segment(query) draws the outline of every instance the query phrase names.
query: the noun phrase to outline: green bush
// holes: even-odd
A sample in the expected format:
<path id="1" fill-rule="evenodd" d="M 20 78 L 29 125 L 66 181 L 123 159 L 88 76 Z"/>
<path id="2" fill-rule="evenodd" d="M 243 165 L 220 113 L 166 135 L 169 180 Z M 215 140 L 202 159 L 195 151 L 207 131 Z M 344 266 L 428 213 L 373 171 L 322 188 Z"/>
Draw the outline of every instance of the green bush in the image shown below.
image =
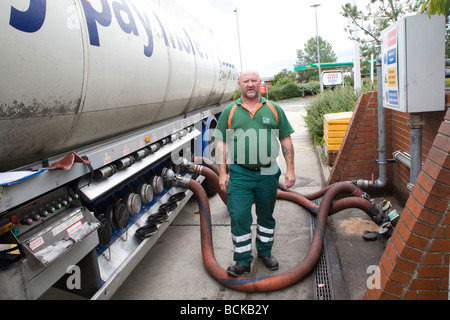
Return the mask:
<path id="1" fill-rule="evenodd" d="M 275 101 L 285 100 L 290 99 L 313 95 L 320 93 L 320 85 L 318 81 L 314 81 L 304 84 L 299 84 L 295 82 L 291 82 L 281 85 L 269 86 L 269 99 Z"/>
<path id="2" fill-rule="evenodd" d="M 232 100 L 235 101 L 241 97 L 241 93 L 240 89 L 236 89 L 236 90 L 233 95 Z"/>
<path id="3" fill-rule="evenodd" d="M 300 85 L 303 87 L 304 91 L 304 96 L 315 95 L 319 93 L 320 93 L 320 83 L 317 81 L 313 81 Z"/>
<path id="4" fill-rule="evenodd" d="M 287 99 L 296 98 L 302 96 L 303 96 L 303 91 L 299 85 L 293 82 L 285 84 L 281 87 L 281 91 L 283 95 L 283 99 Z"/>
<path id="5" fill-rule="evenodd" d="M 296 98 L 302 96 L 302 91 L 298 84 L 294 82 L 289 82 L 289 83 L 282 85 L 269 86 L 268 88 L 269 92 L 269 99 L 273 101 L 288 100 L 286 99 Z"/>

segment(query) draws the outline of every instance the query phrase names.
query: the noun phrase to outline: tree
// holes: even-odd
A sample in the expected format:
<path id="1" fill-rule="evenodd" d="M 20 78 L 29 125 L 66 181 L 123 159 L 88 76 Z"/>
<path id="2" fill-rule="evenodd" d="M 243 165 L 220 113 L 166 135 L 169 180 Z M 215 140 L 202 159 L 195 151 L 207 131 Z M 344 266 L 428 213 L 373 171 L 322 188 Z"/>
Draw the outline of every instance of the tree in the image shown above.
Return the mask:
<path id="1" fill-rule="evenodd" d="M 291 71 L 285 68 L 282 71 L 275 75 L 273 81 L 272 79 L 272 84 L 275 85 L 282 85 L 291 82 L 295 82 L 295 81 L 297 77 L 297 73 L 295 71 Z"/>
<path id="2" fill-rule="evenodd" d="M 365 11 L 360 10 L 357 6 L 353 6 L 350 2 L 343 5 L 341 14 L 348 19 L 349 23 L 345 31 L 349 32 L 351 40 L 357 40 L 360 44 L 361 52 L 361 56 L 365 59 L 369 60 L 372 53 L 376 56 L 380 54 L 381 48 L 381 31 L 404 16 L 409 13 L 418 11 L 424 0 L 371 0 L 369 4 L 366 6 Z M 354 34 L 354 30 L 362 31 L 363 36 Z M 434 1 L 446 1 L 444 0 L 431 0 Z"/>
<path id="3" fill-rule="evenodd" d="M 297 52 L 297 61 L 294 67 L 318 63 L 317 48 L 317 42 L 316 37 L 312 37 L 304 44 L 304 50 L 298 49 Z M 319 36 L 319 41 L 320 63 L 335 62 L 337 59 L 335 52 L 333 51 L 332 44 Z M 303 78 L 307 80 L 314 79 L 319 80 L 318 70 L 302 70 L 297 73 Z"/>
<path id="4" fill-rule="evenodd" d="M 440 15 L 442 14 L 447 17 L 446 18 L 447 24 L 448 22 L 449 13 L 450 7 L 450 0 L 426 0 L 423 4 L 421 8 L 420 13 L 424 13 L 426 11 L 429 17 L 436 14 Z M 446 39 L 446 58 L 450 57 L 450 38 L 449 31 L 446 27 L 446 34 L 447 32 Z"/>
<path id="5" fill-rule="evenodd" d="M 448 15 L 450 8 L 450 0 L 426 0 L 423 4 L 421 8 L 421 13 L 422 13 L 426 10 L 429 17 L 432 15 L 438 14 L 439 15 L 444 14 L 442 15 L 448 16 Z"/>

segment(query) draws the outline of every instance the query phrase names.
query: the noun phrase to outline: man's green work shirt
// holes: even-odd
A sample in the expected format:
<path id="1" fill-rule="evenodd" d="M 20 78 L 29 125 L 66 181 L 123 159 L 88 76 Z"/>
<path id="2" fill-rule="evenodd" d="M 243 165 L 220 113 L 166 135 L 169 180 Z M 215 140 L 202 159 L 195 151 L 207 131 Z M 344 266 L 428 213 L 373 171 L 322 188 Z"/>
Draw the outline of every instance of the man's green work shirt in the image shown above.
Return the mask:
<path id="1" fill-rule="evenodd" d="M 229 147 L 228 152 L 232 151 L 231 159 L 236 163 L 251 169 L 268 166 L 276 161 L 279 154 L 280 145 L 279 141 L 291 135 L 294 131 L 286 116 L 284 111 L 280 106 L 261 97 L 260 102 L 253 115 L 246 107 L 241 98 L 226 107 L 221 114 L 217 125 L 213 135 L 218 140 L 229 143 Z"/>

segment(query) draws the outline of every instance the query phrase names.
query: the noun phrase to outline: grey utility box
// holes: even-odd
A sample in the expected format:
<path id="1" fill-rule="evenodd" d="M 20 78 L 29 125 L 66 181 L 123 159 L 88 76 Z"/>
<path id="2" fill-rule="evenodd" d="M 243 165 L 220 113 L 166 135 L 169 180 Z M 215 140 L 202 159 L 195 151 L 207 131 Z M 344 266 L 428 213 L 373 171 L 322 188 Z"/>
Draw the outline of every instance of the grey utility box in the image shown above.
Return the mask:
<path id="1" fill-rule="evenodd" d="M 383 105 L 387 108 L 409 113 L 415 113 L 445 110 L 445 17 L 436 15 L 429 18 L 427 14 L 418 15 L 405 17 L 389 27 L 382 31 L 382 74 L 383 88 Z"/>

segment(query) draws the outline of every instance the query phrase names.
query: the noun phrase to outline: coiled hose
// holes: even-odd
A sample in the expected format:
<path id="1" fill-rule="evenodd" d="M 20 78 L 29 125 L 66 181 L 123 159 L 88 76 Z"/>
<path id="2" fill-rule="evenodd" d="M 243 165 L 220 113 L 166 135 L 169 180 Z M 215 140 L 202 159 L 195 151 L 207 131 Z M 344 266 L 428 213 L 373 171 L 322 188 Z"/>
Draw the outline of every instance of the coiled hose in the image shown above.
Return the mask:
<path id="1" fill-rule="evenodd" d="M 277 198 L 294 202 L 306 208 L 307 210 L 316 215 L 317 222 L 310 248 L 305 258 L 296 265 L 293 269 L 274 276 L 259 278 L 240 277 L 236 278 L 228 275 L 225 269 L 220 266 L 215 259 L 212 236 L 212 225 L 210 208 L 208 198 L 204 189 L 196 180 L 189 180 L 189 188 L 196 196 L 200 213 L 201 243 L 202 256 L 205 268 L 211 276 L 223 285 L 236 290 L 253 293 L 275 291 L 297 283 L 314 270 L 320 258 L 323 245 L 327 219 L 328 215 L 342 210 L 348 208 L 356 207 L 366 211 L 373 207 L 370 201 L 365 199 L 359 198 L 363 193 L 358 187 L 352 184 L 342 182 L 334 184 L 326 188 L 326 192 L 323 192 L 323 199 L 319 207 L 312 202 L 307 198 L 297 193 L 280 190 L 277 193 Z M 226 197 L 218 186 L 218 176 L 210 169 L 206 167 L 198 166 L 196 172 L 203 175 L 213 183 L 225 204 L 226 202 Z M 353 195 L 353 197 L 339 200 L 333 203 L 334 199 L 344 194 L 349 195 Z"/>

